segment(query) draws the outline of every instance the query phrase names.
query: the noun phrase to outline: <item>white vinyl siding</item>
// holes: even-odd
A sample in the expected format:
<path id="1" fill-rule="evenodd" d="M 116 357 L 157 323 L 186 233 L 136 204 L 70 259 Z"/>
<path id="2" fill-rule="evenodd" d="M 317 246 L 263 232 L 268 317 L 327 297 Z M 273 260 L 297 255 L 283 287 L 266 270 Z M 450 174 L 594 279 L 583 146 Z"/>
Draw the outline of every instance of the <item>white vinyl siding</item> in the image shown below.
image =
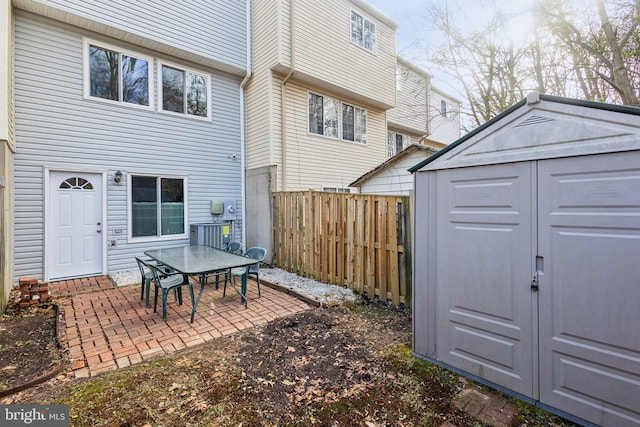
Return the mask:
<path id="1" fill-rule="evenodd" d="M 157 242 L 140 243 L 128 241 L 127 186 L 132 175 L 146 175 L 187 177 L 188 224 L 211 222 L 210 200 L 236 200 L 238 219 L 242 218 L 241 163 L 230 156 L 240 157 L 241 126 L 240 121 L 240 77 L 210 69 L 212 101 L 211 120 L 185 120 L 182 116 L 165 114 L 139 108 L 129 108 L 113 102 L 87 102 L 83 95 L 83 37 L 90 35 L 86 31 L 20 10 L 16 10 L 15 33 L 15 107 L 16 111 L 15 198 L 15 276 L 42 277 L 44 238 L 44 169 L 107 172 L 106 199 L 106 223 L 103 231 L 115 245 L 106 247 L 108 273 L 135 268 L 134 256 L 157 246 Z M 122 47 L 164 60 L 164 55 L 122 43 Z M 162 243 L 167 246 L 189 244 L 187 237 Z M 241 237 L 242 223 L 238 220 L 234 224 L 234 240 Z M 122 184 L 113 183 L 113 175 L 118 169 L 123 172 Z"/>
<path id="2" fill-rule="evenodd" d="M 431 117 L 430 124 L 430 131 L 428 138 L 434 141 L 447 144 L 456 140 L 461 136 L 460 125 L 459 103 L 443 94 L 438 90 L 431 89 L 430 94 L 430 113 Z"/>
<path id="3" fill-rule="evenodd" d="M 413 67 L 406 65 L 405 62 L 399 59 L 397 66 L 397 85 L 398 89 L 396 106 L 388 111 L 387 117 L 389 122 L 396 126 L 411 130 L 417 134 L 426 135 L 429 129 L 429 106 L 428 102 L 430 82 L 428 74 L 419 72 Z"/>
<path id="4" fill-rule="evenodd" d="M 310 2 L 295 2 L 295 35 L 289 35 L 294 42 L 295 70 L 299 76 L 308 76 L 310 84 L 312 79 L 322 83 L 326 87 L 334 86 L 336 94 L 342 90 L 368 99 L 364 103 L 383 109 L 392 107 L 396 103 L 395 72 L 396 57 L 395 44 L 395 29 L 373 15 L 360 10 L 356 11 L 376 25 L 376 55 L 352 42 L 350 37 L 351 19 L 351 3 L 344 0 L 329 0 Z M 288 9 L 288 0 L 281 5 L 281 9 Z"/>
<path id="5" fill-rule="evenodd" d="M 82 0 L 35 0 L 27 2 L 21 2 L 21 6 L 29 10 L 97 33 L 108 34 L 115 38 L 133 43 L 193 62 L 240 75 L 246 67 L 247 48 L 246 39 L 247 30 L 246 1 L 210 0 L 198 7 L 193 2 L 185 1 L 148 0 L 141 1 Z"/>
<path id="6" fill-rule="evenodd" d="M 253 2 L 252 12 L 253 16 L 253 74 L 246 87 L 246 94 L 247 168 L 251 169 L 271 165 L 274 157 L 272 144 L 274 132 L 280 129 L 280 106 L 279 102 L 280 82 L 279 78 L 273 74 L 271 69 L 278 61 L 280 51 L 287 49 L 279 46 L 279 35 L 283 30 L 280 25 L 287 19 L 279 20 L 278 12 L 279 8 L 277 2 L 261 2 Z M 278 27 L 278 31 L 273 30 Z"/>
<path id="7" fill-rule="evenodd" d="M 359 144 L 339 139 L 325 138 L 308 132 L 307 109 L 309 91 L 319 93 L 313 89 L 290 82 L 287 86 L 286 101 L 288 106 L 285 120 L 287 141 L 285 145 L 287 190 L 292 191 L 311 189 L 321 189 L 323 185 L 327 186 L 344 188 L 367 171 L 386 160 L 386 126 L 384 110 L 367 109 L 367 144 Z M 275 163 L 280 167 L 278 156 Z"/>
<path id="8" fill-rule="evenodd" d="M 359 192 L 363 194 L 403 195 L 407 197 L 413 189 L 413 175 L 407 170 L 426 158 L 432 152 L 426 153 L 423 151 L 418 151 L 398 161 L 391 166 L 386 168 L 380 172 L 369 178 L 359 187 Z"/>

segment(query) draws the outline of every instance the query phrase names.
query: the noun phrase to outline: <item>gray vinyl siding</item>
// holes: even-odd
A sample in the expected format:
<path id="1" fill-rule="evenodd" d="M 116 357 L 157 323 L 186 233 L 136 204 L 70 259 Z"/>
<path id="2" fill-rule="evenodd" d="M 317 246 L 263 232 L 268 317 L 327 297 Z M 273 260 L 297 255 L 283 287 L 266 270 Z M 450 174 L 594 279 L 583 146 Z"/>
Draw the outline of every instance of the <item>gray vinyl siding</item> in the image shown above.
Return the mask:
<path id="1" fill-rule="evenodd" d="M 188 240 L 180 240 L 130 244 L 127 240 L 127 181 L 130 175 L 136 173 L 185 176 L 187 180 L 188 223 L 212 222 L 213 218 L 209 212 L 209 200 L 236 200 L 238 217 L 233 238 L 241 239 L 241 214 L 240 77 L 190 64 L 185 64 L 211 74 L 212 122 L 158 112 L 156 108 L 149 110 L 83 98 L 82 37 L 86 36 L 118 46 L 123 44 L 59 22 L 17 10 L 15 29 L 15 133 L 16 137 L 15 176 L 15 278 L 26 275 L 38 278 L 43 277 L 44 219 L 44 168 L 108 173 L 105 189 L 107 198 L 107 240 L 117 240 L 116 248 L 106 247 L 108 273 L 135 268 L 133 256 L 153 248 L 188 244 Z M 174 60 L 165 55 L 133 47 L 135 51 L 151 56 L 157 60 Z M 117 169 L 125 172 L 124 185 L 113 185 L 112 175 Z M 123 230 L 122 235 L 114 235 L 115 228 Z"/>
<path id="2" fill-rule="evenodd" d="M 135 1 L 91 0 L 16 0 L 16 6 L 88 29 L 110 35 L 123 40 L 144 40 L 145 45 L 159 49 L 174 49 L 182 52 L 242 69 L 246 68 L 246 33 L 246 0 L 209 0 L 205 2 L 153 0 Z"/>

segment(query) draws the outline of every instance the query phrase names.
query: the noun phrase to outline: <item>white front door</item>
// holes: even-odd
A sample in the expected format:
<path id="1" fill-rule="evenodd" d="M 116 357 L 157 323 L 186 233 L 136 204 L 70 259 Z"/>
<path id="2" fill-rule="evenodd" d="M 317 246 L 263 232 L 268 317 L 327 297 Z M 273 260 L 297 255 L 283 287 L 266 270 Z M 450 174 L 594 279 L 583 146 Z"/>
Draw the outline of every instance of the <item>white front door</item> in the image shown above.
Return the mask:
<path id="1" fill-rule="evenodd" d="M 49 280 L 95 275 L 102 274 L 103 242 L 102 174 L 52 171 L 49 177 L 49 203 L 47 208 L 49 231 L 46 252 L 47 256 Z"/>

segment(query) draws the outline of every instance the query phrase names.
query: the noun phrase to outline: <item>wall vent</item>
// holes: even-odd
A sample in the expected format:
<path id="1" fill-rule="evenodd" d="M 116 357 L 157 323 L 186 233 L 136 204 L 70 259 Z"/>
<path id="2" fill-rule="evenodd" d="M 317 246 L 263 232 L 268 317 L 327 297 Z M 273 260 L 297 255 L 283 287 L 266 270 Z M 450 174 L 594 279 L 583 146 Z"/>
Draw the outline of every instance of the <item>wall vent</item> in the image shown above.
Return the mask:
<path id="1" fill-rule="evenodd" d="M 520 123 L 515 126 L 516 127 L 522 127 L 526 126 L 535 125 L 547 122 L 555 121 L 554 119 L 545 117 L 537 116 L 533 116 L 529 117 Z"/>

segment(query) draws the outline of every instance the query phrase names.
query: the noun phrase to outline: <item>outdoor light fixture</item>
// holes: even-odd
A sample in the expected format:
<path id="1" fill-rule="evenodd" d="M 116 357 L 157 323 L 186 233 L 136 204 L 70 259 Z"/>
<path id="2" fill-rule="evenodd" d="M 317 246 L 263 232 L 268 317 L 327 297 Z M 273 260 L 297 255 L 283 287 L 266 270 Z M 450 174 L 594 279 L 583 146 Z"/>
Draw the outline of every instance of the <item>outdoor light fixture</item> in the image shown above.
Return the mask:
<path id="1" fill-rule="evenodd" d="M 119 170 L 115 172 L 114 177 L 114 183 L 119 184 L 120 184 L 122 180 L 123 174 L 120 170 Z"/>

